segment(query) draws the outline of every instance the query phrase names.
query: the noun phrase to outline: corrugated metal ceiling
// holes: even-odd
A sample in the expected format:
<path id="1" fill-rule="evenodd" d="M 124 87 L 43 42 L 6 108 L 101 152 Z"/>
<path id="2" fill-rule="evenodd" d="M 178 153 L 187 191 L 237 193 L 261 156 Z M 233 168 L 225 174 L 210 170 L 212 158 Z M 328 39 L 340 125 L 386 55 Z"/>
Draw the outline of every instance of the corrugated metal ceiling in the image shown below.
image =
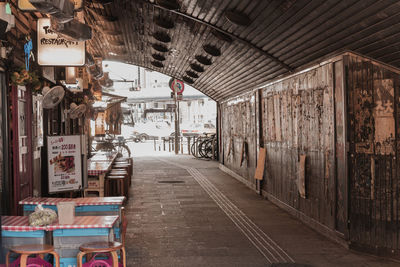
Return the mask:
<path id="1" fill-rule="evenodd" d="M 400 41 L 399 22 L 400 2 L 388 0 L 379 1 L 373 0 L 328 0 L 179 0 L 118 0 L 112 1 L 95 0 L 87 2 L 85 13 L 87 22 L 95 31 L 94 37 L 89 43 L 88 49 L 92 54 L 108 59 L 122 61 L 158 71 L 177 78 L 194 81 L 191 85 L 216 100 L 220 100 L 240 94 L 272 79 L 285 74 L 321 57 L 340 50 L 349 49 L 393 65 L 400 67 Z M 230 11 L 246 15 L 250 21 L 248 26 L 241 26 L 234 23 L 225 16 Z M 177 4 L 177 10 L 169 10 L 164 6 Z"/>

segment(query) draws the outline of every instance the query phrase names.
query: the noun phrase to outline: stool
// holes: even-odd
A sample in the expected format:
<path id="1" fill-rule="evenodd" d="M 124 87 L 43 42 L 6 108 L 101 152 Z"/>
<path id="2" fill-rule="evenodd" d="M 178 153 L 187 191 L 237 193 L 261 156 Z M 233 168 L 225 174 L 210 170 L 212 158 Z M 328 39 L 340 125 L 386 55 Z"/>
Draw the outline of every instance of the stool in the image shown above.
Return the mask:
<path id="1" fill-rule="evenodd" d="M 47 254 L 53 254 L 55 261 L 55 266 L 58 267 L 60 266 L 59 259 L 59 255 L 54 251 L 54 247 L 50 245 L 44 244 L 31 244 L 27 245 L 23 245 L 11 247 L 8 252 L 6 256 L 6 267 L 15 267 L 19 266 L 22 267 L 37 266 L 52 267 L 53 265 L 43 260 L 40 256 Z M 22 255 L 17 259 L 13 263 L 9 264 L 9 258 L 11 252 Z M 27 258 L 31 255 L 39 255 L 34 258 Z"/>
<path id="2" fill-rule="evenodd" d="M 133 175 L 133 159 L 131 158 L 126 158 L 122 157 L 120 158 L 116 158 L 114 162 L 115 163 L 117 164 L 122 163 L 131 165 L 131 174 L 129 175 Z"/>
<path id="3" fill-rule="evenodd" d="M 114 164 L 112 168 L 115 170 L 115 169 L 122 170 L 126 170 L 129 177 L 128 178 L 132 176 L 131 165 L 129 164 Z"/>
<path id="4" fill-rule="evenodd" d="M 98 197 L 104 197 L 104 189 L 102 188 L 87 188 L 85 189 L 84 190 L 84 197 L 89 197 L 90 195 L 90 193 L 96 193 L 96 196 L 98 193 Z"/>
<path id="5" fill-rule="evenodd" d="M 129 186 L 131 185 L 131 181 L 133 174 L 133 168 L 132 164 L 128 163 L 116 163 L 113 165 L 113 169 L 124 169 L 128 172 L 129 176 L 128 178 L 129 182 Z"/>
<path id="6" fill-rule="evenodd" d="M 119 169 L 115 168 L 113 168 L 110 172 L 109 174 L 111 175 L 124 176 L 125 176 L 125 185 L 127 190 L 129 191 L 129 189 L 128 189 L 130 185 L 131 176 L 130 176 L 128 171 L 124 168 Z"/>
<path id="7" fill-rule="evenodd" d="M 79 247 L 80 251 L 77 256 L 77 267 L 86 267 L 97 266 L 96 263 L 101 263 L 101 266 L 117 267 L 121 266 L 122 267 L 126 267 L 126 257 L 125 250 L 122 243 L 116 242 L 93 242 L 84 244 Z M 105 253 L 110 254 L 111 258 L 104 260 L 103 259 L 99 260 L 96 259 L 96 255 L 101 253 Z M 82 264 L 82 258 L 87 254 L 95 254 L 89 262 Z M 118 263 L 118 256 L 117 251 L 121 249 L 122 264 Z"/>
<path id="8" fill-rule="evenodd" d="M 113 196 L 115 195 L 120 196 L 124 196 L 128 199 L 129 197 L 127 193 L 126 194 L 126 189 L 125 184 L 126 176 L 120 175 L 110 175 L 106 177 L 105 188 L 106 192 L 106 196 Z M 112 183 L 116 183 L 116 190 L 111 190 L 112 186 Z"/>

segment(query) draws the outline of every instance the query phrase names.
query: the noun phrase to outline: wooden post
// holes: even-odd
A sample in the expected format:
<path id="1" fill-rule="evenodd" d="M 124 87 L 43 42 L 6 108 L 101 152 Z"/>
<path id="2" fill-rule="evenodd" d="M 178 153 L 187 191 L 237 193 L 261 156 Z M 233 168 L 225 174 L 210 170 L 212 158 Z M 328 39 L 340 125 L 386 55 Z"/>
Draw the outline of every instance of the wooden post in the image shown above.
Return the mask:
<path id="1" fill-rule="evenodd" d="M 212 141 L 212 159 L 215 160 L 215 138 L 213 138 Z"/>
<path id="2" fill-rule="evenodd" d="M 190 154 L 190 143 L 191 137 L 189 137 L 191 136 L 187 137 L 188 151 L 189 156 Z"/>
<path id="3" fill-rule="evenodd" d="M 199 143 L 199 139 L 197 136 L 195 144 L 195 156 L 198 157 L 198 144 L 199 146 L 198 141 Z"/>
<path id="4" fill-rule="evenodd" d="M 156 151 L 156 139 L 154 137 L 153 141 L 154 139 L 154 151 Z"/>
<path id="5" fill-rule="evenodd" d="M 164 152 L 166 149 L 165 142 L 165 138 L 163 138 L 163 148 Z"/>
<path id="6" fill-rule="evenodd" d="M 171 152 L 171 138 L 168 139 L 169 152 Z"/>
<path id="7" fill-rule="evenodd" d="M 181 154 L 183 154 L 183 136 L 180 137 L 181 150 Z"/>

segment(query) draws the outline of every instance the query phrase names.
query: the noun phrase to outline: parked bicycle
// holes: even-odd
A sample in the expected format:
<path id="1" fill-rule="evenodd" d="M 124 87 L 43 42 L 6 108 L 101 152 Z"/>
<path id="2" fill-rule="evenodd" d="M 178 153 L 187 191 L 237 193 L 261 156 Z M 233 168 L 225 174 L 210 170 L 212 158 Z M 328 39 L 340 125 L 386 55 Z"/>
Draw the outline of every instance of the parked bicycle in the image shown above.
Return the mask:
<path id="1" fill-rule="evenodd" d="M 127 144 L 127 140 L 122 136 L 117 136 L 117 138 L 107 133 L 106 137 L 96 141 L 95 151 L 104 151 L 108 152 L 115 151 L 117 152 L 119 156 L 127 157 L 131 157 L 131 152 Z"/>
<path id="2" fill-rule="evenodd" d="M 192 145 L 190 150 L 192 155 L 196 157 L 197 158 L 212 158 L 216 159 L 218 154 L 218 149 L 216 139 L 216 135 L 214 134 L 205 134 L 203 135 L 198 137 L 197 139 Z"/>

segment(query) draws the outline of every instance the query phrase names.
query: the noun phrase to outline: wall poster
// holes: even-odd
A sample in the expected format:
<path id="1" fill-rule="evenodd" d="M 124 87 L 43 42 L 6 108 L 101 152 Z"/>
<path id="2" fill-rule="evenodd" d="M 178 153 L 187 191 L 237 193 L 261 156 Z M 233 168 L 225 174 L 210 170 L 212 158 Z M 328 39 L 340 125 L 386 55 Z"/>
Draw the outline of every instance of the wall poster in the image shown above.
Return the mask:
<path id="1" fill-rule="evenodd" d="M 73 136 L 55 136 L 47 137 L 48 151 L 48 163 L 49 185 L 49 193 L 64 191 L 79 190 L 82 186 L 82 176 L 81 153 L 81 135 L 75 135 Z"/>

